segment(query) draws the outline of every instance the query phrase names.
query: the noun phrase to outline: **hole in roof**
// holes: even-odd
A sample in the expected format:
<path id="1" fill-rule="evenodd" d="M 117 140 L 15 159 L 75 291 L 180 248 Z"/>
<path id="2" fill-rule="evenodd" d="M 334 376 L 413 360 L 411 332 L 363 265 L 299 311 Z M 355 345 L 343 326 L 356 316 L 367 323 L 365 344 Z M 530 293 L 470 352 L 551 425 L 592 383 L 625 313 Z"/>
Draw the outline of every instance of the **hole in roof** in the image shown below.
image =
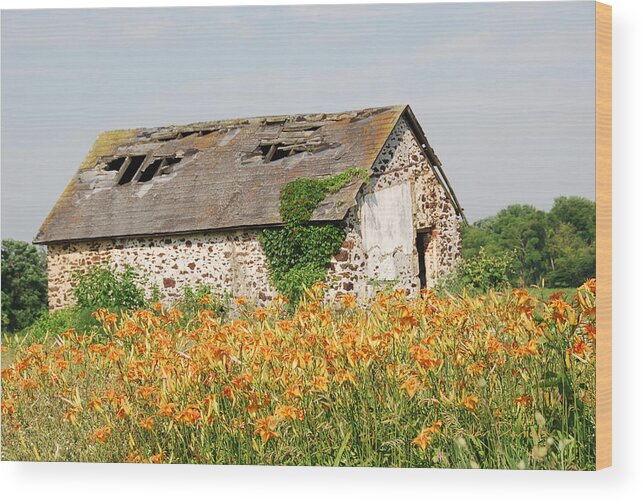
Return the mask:
<path id="1" fill-rule="evenodd" d="M 137 181 L 143 183 L 151 180 L 155 176 L 164 160 L 163 158 L 159 158 L 155 160 L 144 169 L 141 175 Z"/>
<path id="2" fill-rule="evenodd" d="M 165 162 L 159 174 L 159 175 L 163 175 L 168 173 L 168 168 L 173 165 L 178 163 L 183 159 L 172 157 L 167 157 L 169 158 L 165 158 Z"/>
<path id="3" fill-rule="evenodd" d="M 215 128 L 203 129 L 188 130 L 177 132 L 170 131 L 159 133 L 155 133 L 155 135 L 150 138 L 152 141 L 159 142 L 166 142 L 183 139 L 189 136 L 195 135 L 198 137 L 205 136 L 220 130 L 220 128 L 216 127 Z"/>
<path id="4" fill-rule="evenodd" d="M 262 157 L 264 157 L 264 158 L 269 154 L 272 147 L 272 145 L 260 145 L 259 148 L 258 148 L 261 153 Z"/>
<path id="5" fill-rule="evenodd" d="M 145 168 L 136 182 L 144 183 L 149 181 L 158 176 L 162 176 L 168 174 L 170 165 L 171 166 L 178 163 L 183 159 L 174 157 L 164 157 L 156 159 Z"/>
<path id="6" fill-rule="evenodd" d="M 278 147 L 282 144 L 278 144 L 275 152 L 271 158 L 270 161 L 274 161 L 289 156 L 291 152 L 291 150 L 287 148 L 281 149 Z"/>
<path id="7" fill-rule="evenodd" d="M 107 162 L 107 166 L 103 169 L 106 171 L 119 171 L 125 161 L 127 157 L 120 157 L 111 160 Z"/>
<path id="8" fill-rule="evenodd" d="M 130 157 L 130 161 L 128 166 L 126 167 L 125 171 L 121 177 L 118 182 L 119 185 L 123 185 L 129 183 L 133 178 L 138 171 L 144 160 L 145 160 L 146 156 L 140 155 L 142 156 L 134 156 Z"/>
<path id="9" fill-rule="evenodd" d="M 185 138 L 189 136 L 195 135 L 199 137 L 208 135 L 219 130 L 219 129 L 215 128 L 210 129 L 194 130 L 187 130 L 179 132 L 175 135 L 161 138 L 157 138 L 156 141 L 171 141 L 177 139 L 181 139 Z"/>
<path id="10" fill-rule="evenodd" d="M 270 145 L 263 145 L 259 146 L 259 149 L 265 162 L 272 162 L 289 156 L 292 151 L 293 145 L 286 145 L 283 143 L 277 143 Z"/>

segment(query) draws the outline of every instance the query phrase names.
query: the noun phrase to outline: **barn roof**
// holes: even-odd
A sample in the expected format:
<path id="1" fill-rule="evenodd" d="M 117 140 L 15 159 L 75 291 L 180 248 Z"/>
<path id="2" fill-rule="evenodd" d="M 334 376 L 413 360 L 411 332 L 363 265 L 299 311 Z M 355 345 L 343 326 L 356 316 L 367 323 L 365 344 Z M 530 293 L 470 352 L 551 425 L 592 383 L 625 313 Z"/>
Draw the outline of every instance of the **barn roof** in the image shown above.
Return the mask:
<path id="1" fill-rule="evenodd" d="M 280 224 L 279 199 L 281 189 L 289 181 L 302 177 L 325 177 L 356 167 L 370 170 L 396 123 L 404 114 L 420 138 L 433 165 L 440 165 L 408 106 L 392 106 L 339 113 L 261 117 L 196 123 L 188 125 L 103 132 L 98 138 L 77 172 L 42 225 L 33 242 L 41 244 L 69 241 L 136 236 L 162 235 L 247 227 L 262 227 Z M 329 195 L 313 214 L 312 221 L 339 221 L 353 205 L 362 181 L 356 180 L 337 193 Z"/>

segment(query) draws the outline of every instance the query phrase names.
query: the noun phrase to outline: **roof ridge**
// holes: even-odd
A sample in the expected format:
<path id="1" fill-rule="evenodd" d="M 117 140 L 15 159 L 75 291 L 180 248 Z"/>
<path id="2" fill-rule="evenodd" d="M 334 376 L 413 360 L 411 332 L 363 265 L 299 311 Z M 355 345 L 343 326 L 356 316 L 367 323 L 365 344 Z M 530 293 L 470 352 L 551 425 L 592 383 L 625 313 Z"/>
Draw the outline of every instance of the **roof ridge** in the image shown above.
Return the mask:
<path id="1" fill-rule="evenodd" d="M 263 121 L 272 122 L 285 121 L 302 118 L 305 120 L 315 120 L 312 118 L 321 116 L 330 117 L 340 117 L 344 115 L 361 114 L 377 112 L 392 111 L 396 110 L 401 113 L 410 105 L 406 104 L 398 104 L 332 112 L 315 112 L 253 116 L 247 117 L 226 118 L 211 120 L 205 120 L 180 124 L 167 124 L 155 126 L 150 126 L 128 127 L 116 129 L 103 130 L 100 134 L 125 131 L 134 131 L 138 132 L 147 131 L 156 131 L 164 129 L 169 129 L 186 130 L 192 128 L 203 128 L 208 126 L 221 124 L 222 127 L 229 127 L 237 124 L 242 125 Z"/>

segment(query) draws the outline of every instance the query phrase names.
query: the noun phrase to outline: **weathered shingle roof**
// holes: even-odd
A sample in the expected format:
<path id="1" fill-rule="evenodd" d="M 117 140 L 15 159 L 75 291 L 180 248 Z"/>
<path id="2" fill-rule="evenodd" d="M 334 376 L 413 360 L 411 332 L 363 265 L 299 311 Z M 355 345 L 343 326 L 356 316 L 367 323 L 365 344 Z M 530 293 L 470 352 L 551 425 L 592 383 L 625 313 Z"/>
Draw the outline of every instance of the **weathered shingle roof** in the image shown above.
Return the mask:
<path id="1" fill-rule="evenodd" d="M 281 189 L 287 182 L 300 177 L 323 177 L 342 172 L 351 167 L 370 169 L 389 135 L 402 115 L 407 114 L 413 120 L 412 113 L 406 105 L 330 114 L 279 116 L 197 123 L 188 125 L 105 132 L 100 135 L 78 171 L 43 224 L 33 242 L 44 243 L 119 237 L 168 234 L 280 224 L 279 197 Z M 323 201 L 312 217 L 313 221 L 335 221 L 343 219 L 354 202 L 362 181 L 356 181 Z M 142 162 L 138 171 L 126 168 Z M 427 142 L 427 153 L 433 154 Z"/>

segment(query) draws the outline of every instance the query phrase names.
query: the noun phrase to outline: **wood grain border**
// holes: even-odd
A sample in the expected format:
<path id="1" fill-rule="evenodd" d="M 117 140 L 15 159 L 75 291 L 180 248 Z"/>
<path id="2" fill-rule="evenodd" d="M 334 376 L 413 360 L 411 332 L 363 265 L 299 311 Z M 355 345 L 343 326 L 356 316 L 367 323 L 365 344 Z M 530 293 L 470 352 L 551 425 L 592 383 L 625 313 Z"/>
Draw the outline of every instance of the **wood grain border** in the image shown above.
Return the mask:
<path id="1" fill-rule="evenodd" d="M 596 146 L 597 258 L 597 331 L 596 340 L 597 368 L 596 381 L 597 385 L 596 448 L 596 470 L 612 466 L 612 288 L 612 119 L 612 6 L 596 2 L 596 14 L 596 72 L 595 76 L 596 108 L 595 124 L 596 130 Z"/>

